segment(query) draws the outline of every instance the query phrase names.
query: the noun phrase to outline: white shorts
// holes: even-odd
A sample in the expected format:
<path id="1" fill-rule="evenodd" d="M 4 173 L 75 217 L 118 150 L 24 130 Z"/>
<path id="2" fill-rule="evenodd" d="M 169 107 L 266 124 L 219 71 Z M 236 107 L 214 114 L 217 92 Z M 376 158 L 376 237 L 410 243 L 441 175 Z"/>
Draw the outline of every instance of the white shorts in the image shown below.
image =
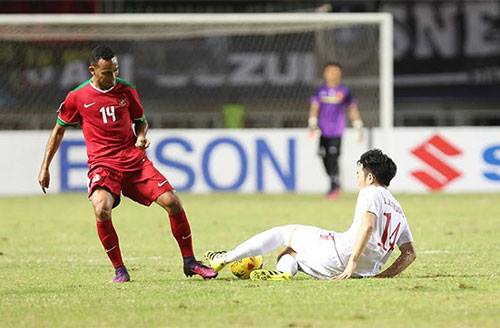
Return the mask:
<path id="1" fill-rule="evenodd" d="M 334 232 L 325 230 L 314 226 L 298 225 L 292 225 L 289 240 L 285 243 L 297 253 L 296 258 L 299 266 L 299 270 L 318 279 L 328 279 L 343 272 L 344 267 L 339 259 L 335 245 Z"/>

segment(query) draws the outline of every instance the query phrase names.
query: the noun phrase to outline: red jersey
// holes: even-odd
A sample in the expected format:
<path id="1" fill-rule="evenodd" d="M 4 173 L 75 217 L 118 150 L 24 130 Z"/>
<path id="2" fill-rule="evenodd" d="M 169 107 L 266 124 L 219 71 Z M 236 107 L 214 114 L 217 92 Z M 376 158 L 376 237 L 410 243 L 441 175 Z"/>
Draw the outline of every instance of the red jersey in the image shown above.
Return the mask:
<path id="1" fill-rule="evenodd" d="M 132 129 L 132 122 L 145 122 L 144 111 L 135 87 L 122 79 L 118 78 L 115 85 L 107 90 L 101 90 L 96 87 L 88 80 L 70 92 L 59 108 L 57 123 L 62 126 L 81 125 L 86 145 L 88 159 L 89 171 L 102 165 L 119 171 L 134 171 L 140 168 L 143 161 L 147 160 L 145 150 L 135 147 L 136 138 Z"/>

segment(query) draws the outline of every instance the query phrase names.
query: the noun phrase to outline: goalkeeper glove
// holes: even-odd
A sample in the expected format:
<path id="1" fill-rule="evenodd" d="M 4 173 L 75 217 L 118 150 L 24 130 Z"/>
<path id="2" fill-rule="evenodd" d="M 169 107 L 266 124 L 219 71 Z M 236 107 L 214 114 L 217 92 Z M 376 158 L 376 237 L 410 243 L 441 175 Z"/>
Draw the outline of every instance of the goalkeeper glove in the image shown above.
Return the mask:
<path id="1" fill-rule="evenodd" d="M 310 116 L 308 120 L 308 125 L 309 129 L 314 130 L 318 129 L 318 124 L 317 126 L 318 121 L 317 117 L 313 116 Z"/>

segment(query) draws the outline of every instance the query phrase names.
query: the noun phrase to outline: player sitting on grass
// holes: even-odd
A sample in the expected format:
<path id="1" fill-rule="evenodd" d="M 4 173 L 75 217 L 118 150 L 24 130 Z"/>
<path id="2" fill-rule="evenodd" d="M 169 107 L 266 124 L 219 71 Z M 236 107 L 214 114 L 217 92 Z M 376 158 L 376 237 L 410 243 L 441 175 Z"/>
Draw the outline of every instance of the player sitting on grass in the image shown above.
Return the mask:
<path id="1" fill-rule="evenodd" d="M 299 270 L 317 279 L 347 279 L 353 277 L 374 277 L 387 278 L 396 276 L 410 265 L 416 257 L 411 231 L 401 206 L 387 188 L 396 173 L 397 167 L 393 161 L 379 150 L 373 149 L 363 154 L 357 163 L 357 184 L 360 189 L 352 225 L 346 232 L 340 233 L 311 226 L 299 225 L 289 225 L 276 227 L 256 235 L 241 244 L 231 251 L 208 251 L 205 255 L 210 264 L 216 271 L 220 271 L 226 264 L 246 257 L 265 254 L 283 246 L 287 248 L 279 256 L 275 270 L 256 270 L 251 273 L 251 280 L 290 280 Z M 396 244 L 401 253 L 394 263 L 381 273 L 381 269 L 392 253 Z"/>

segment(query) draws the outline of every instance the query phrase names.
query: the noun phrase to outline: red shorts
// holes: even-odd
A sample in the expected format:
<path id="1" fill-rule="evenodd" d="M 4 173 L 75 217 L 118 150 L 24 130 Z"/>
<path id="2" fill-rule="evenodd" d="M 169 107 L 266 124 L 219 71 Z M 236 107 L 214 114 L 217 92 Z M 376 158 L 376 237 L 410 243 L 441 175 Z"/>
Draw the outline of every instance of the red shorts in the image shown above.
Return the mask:
<path id="1" fill-rule="evenodd" d="M 160 195 L 173 189 L 168 180 L 154 167 L 152 162 L 146 159 L 139 170 L 130 172 L 124 172 L 115 170 L 104 166 L 98 167 L 89 172 L 88 176 L 90 180 L 88 190 L 89 199 L 97 188 L 102 188 L 107 190 L 112 193 L 115 199 L 113 208 L 119 205 L 121 194 L 141 204 L 148 206 L 157 199 Z"/>

